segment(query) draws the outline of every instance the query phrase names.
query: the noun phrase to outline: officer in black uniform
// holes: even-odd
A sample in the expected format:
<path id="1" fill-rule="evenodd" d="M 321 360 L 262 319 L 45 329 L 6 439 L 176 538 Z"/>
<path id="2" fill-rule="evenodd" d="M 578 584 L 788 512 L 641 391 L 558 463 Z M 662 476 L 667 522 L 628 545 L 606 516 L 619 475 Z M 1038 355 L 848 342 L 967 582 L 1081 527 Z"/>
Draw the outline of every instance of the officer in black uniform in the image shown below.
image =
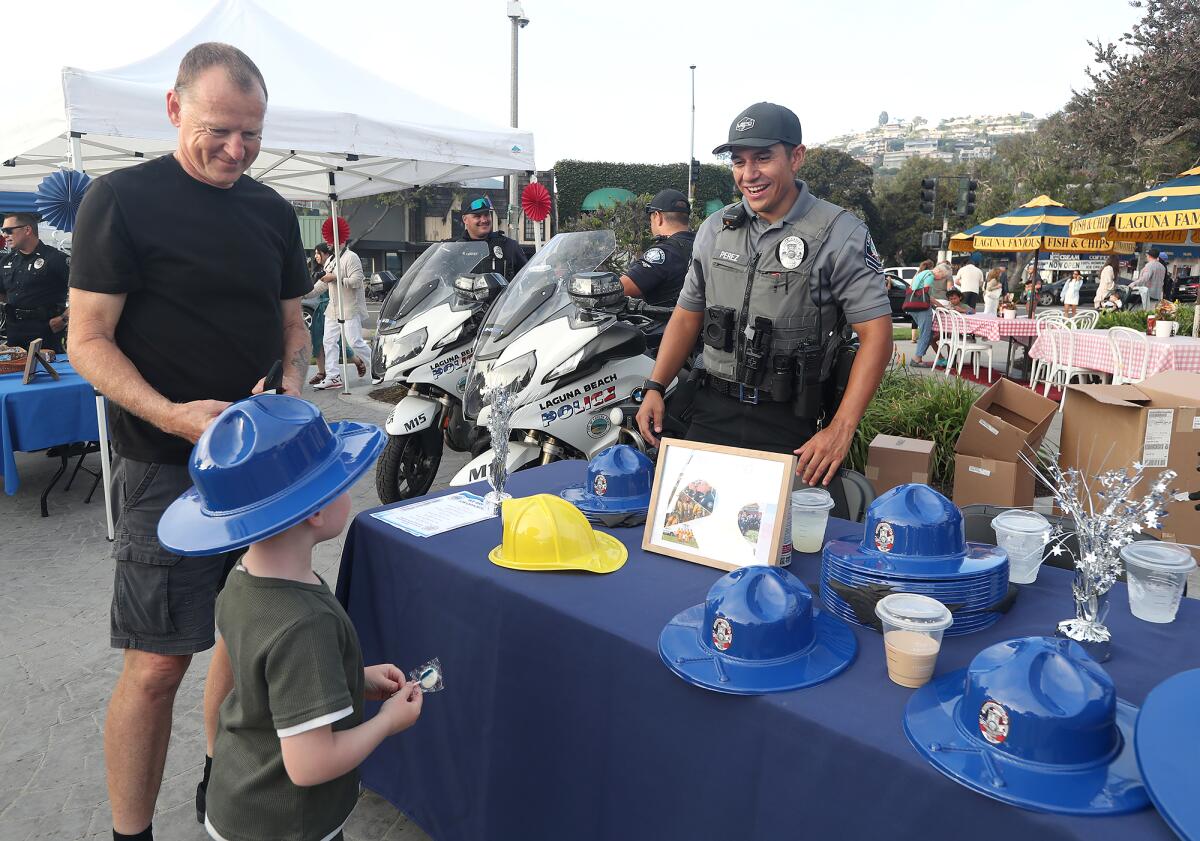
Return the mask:
<path id="1" fill-rule="evenodd" d="M 484 240 L 488 243 L 490 255 L 480 266 L 476 268 L 476 272 L 496 272 L 502 274 L 507 280 L 511 280 L 528 259 L 524 251 L 516 241 L 509 238 L 502 232 L 493 230 L 492 212 L 493 206 L 489 197 L 484 196 L 476 198 L 464 200 L 461 209 L 462 218 L 465 230 L 459 241 L 473 241 Z"/>
<path id="2" fill-rule="evenodd" d="M 713 151 L 731 153 L 733 176 L 743 200 L 707 218 L 697 233 L 688 274 L 663 338 L 637 419 L 642 434 L 653 444 L 662 428 L 664 384 L 673 381 L 700 334 L 704 343 L 705 384 L 696 395 L 688 439 L 798 455 L 797 472 L 806 484 L 828 484 L 841 466 L 863 414 L 880 381 L 892 351 L 890 308 L 882 275 L 882 263 L 866 226 L 849 211 L 813 196 L 805 183 L 794 179 L 805 156 L 799 120 L 791 110 L 771 103 L 756 103 L 739 114 L 731 124 L 727 142 Z M 859 350 L 852 358 L 843 339 L 851 328 L 859 335 Z M 835 412 L 827 395 L 842 391 Z"/>
<path id="3" fill-rule="evenodd" d="M 651 232 L 655 237 L 655 243 L 643 253 L 640 258 L 631 262 L 621 280 L 626 296 L 643 298 L 649 305 L 671 307 L 675 306 L 689 266 L 695 234 L 689 229 L 690 205 L 682 193 L 673 189 L 664 189 L 655 195 L 647 206 Z"/>
<path id="4" fill-rule="evenodd" d="M 10 251 L 0 262 L 0 292 L 4 294 L 7 340 L 10 346 L 27 347 L 34 339 L 42 338 L 42 348 L 62 353 L 61 337 L 67 321 L 66 304 L 68 293 L 68 260 L 62 252 L 40 241 L 36 215 L 28 213 L 15 213 L 4 216 L 2 231 Z"/>

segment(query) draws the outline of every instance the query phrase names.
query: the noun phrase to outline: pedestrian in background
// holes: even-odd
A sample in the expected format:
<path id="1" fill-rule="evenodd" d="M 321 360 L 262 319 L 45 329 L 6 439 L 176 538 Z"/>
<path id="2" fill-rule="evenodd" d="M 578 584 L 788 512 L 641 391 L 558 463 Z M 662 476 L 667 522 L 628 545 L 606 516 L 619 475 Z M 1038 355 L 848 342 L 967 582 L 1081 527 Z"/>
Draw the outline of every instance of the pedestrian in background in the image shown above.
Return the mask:
<path id="1" fill-rule="evenodd" d="M 913 359 L 911 364 L 915 367 L 930 367 L 930 363 L 925 362 L 923 356 L 932 343 L 932 324 L 933 312 L 931 306 L 921 310 L 908 311 L 918 330 L 917 344 Z M 933 270 L 933 261 L 925 260 L 919 266 L 918 274 L 914 278 L 911 285 L 914 294 L 921 289 L 931 290 L 924 296 L 928 299 L 931 295 L 935 280 Z"/>
<path id="2" fill-rule="evenodd" d="M 970 307 L 975 308 L 980 300 L 984 276 L 982 270 L 968 259 L 961 267 L 955 277 L 955 286 L 962 291 L 964 302 Z"/>
<path id="3" fill-rule="evenodd" d="M 1083 283 L 1082 273 L 1077 270 L 1072 272 L 1071 276 L 1065 283 L 1063 288 L 1062 297 L 1064 308 L 1064 313 L 1068 318 L 1073 317 L 1077 314 L 1081 288 Z"/>
<path id="4" fill-rule="evenodd" d="M 1117 276 L 1119 271 L 1119 258 L 1112 254 L 1106 261 L 1100 273 L 1098 284 L 1094 299 L 1095 308 L 1100 309 L 1102 305 L 1115 289 Z"/>
<path id="5" fill-rule="evenodd" d="M 352 360 L 360 379 L 367 374 L 365 359 L 370 358 L 371 352 L 362 335 L 362 321 L 367 315 L 365 295 L 365 276 L 359 255 L 342 245 L 335 267 L 333 249 L 328 243 L 320 242 L 315 248 L 325 256 L 324 272 L 318 279 L 310 294 L 315 295 L 327 290 L 330 298 L 326 314 L 323 342 L 326 376 L 313 387 L 317 389 L 339 389 L 343 387 L 341 356 L 342 327 L 344 326 L 347 347 L 357 354 Z M 329 307 L 336 317 L 328 319 Z M 340 268 L 340 296 L 339 291 L 338 268 Z M 338 315 L 342 320 L 343 324 L 338 324 Z"/>
<path id="6" fill-rule="evenodd" d="M 989 271 L 986 279 L 984 289 L 984 314 L 998 315 L 998 305 L 1003 293 L 1002 278 L 1003 269 L 999 268 L 994 268 Z"/>

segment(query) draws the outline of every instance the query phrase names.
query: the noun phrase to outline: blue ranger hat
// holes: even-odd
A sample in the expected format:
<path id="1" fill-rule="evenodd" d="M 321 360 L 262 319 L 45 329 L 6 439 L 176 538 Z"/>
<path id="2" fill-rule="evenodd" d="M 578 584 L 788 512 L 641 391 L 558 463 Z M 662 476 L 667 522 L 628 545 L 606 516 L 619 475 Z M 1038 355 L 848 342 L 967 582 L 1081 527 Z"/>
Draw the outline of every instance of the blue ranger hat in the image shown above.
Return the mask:
<path id="1" fill-rule="evenodd" d="M 952 577 L 986 575 L 1007 563 L 1007 553 L 997 547 L 966 543 L 962 512 L 940 493 L 924 484 L 905 484 L 889 490 L 874 501 L 868 509 L 862 542 L 858 544 L 842 541 L 831 541 L 824 552 L 844 564 L 873 571 L 920 578 L 942 579 Z M 1007 567 L 1003 575 L 1007 581 Z"/>
<path id="2" fill-rule="evenodd" d="M 1138 763 L 1151 799 L 1163 818 L 1181 839 L 1200 839 L 1200 801 L 1196 792 L 1197 749 L 1200 744 L 1200 720 L 1194 713 L 1200 697 L 1200 668 L 1174 675 L 1152 690 L 1143 704 L 1136 723 L 1135 747 Z"/>
<path id="3" fill-rule="evenodd" d="M 652 489 L 653 463 L 637 449 L 628 445 L 615 445 L 600 452 L 589 461 L 586 480 L 583 484 L 569 486 L 560 492 L 560 496 L 587 514 L 608 514 L 645 513 L 648 508 Z"/>
<path id="4" fill-rule="evenodd" d="M 706 689 L 733 694 L 750 695 L 787 691 L 821 683 L 844 670 L 856 657 L 857 641 L 851 629 L 842 621 L 815 608 L 812 593 L 798 578 L 780 567 L 750 565 L 726 574 L 712 586 L 705 602 L 676 615 L 660 634 L 659 653 L 665 664 L 685 681 Z"/>
<path id="5" fill-rule="evenodd" d="M 904 728 L 909 740 L 939 771 L 959 783 L 989 797 L 1035 811 L 1083 815 L 1116 814 L 1136 811 L 1149 805 L 1134 751 L 1134 725 L 1138 708 L 1117 698 L 1110 676 L 1076 643 L 1066 639 L 1026 637 L 995 644 L 978 653 L 967 669 L 955 671 L 914 691 L 905 711 Z"/>
<path id="6" fill-rule="evenodd" d="M 231 404 L 204 432 L 192 452 L 188 468 L 194 485 L 167 508 L 159 523 L 158 536 L 165 548 L 183 555 L 211 555 L 243 547 L 288 529 L 334 500 L 371 466 L 387 438 L 378 426 L 353 422 L 326 423 L 316 406 L 304 400 L 284 395 L 262 394 Z"/>

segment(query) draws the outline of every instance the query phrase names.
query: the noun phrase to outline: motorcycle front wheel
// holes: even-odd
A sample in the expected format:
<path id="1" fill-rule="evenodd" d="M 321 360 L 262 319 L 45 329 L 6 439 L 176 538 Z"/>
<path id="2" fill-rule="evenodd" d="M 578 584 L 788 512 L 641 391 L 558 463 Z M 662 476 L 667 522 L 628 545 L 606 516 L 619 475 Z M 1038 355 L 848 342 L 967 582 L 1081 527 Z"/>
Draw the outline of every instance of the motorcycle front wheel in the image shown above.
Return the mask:
<path id="1" fill-rule="evenodd" d="M 441 461 L 443 444 L 440 430 L 429 429 L 412 435 L 390 436 L 376 466 L 376 479 L 377 493 L 381 502 L 387 504 L 420 496 L 428 492 L 435 478 Z"/>

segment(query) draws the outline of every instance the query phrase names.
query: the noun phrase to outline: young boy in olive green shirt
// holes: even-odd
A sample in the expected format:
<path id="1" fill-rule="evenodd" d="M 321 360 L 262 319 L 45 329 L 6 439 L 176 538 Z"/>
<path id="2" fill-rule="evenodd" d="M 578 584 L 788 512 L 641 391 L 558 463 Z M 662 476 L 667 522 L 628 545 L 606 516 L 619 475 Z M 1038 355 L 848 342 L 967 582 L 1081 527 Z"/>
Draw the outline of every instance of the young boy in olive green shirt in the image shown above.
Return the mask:
<path id="1" fill-rule="evenodd" d="M 311 566 L 314 545 L 342 534 L 352 509 L 346 489 L 373 463 L 384 437 L 377 427 L 353 423 L 327 425 L 313 405 L 287 396 L 261 395 L 230 406 L 201 437 L 192 455 L 191 474 L 197 485 L 173 504 L 162 518 L 158 535 L 165 546 L 183 554 L 212 554 L 212 545 L 252 543 L 217 601 L 217 626 L 227 646 L 234 674 L 234 689 L 222 705 L 206 799 L 205 829 L 216 841 L 336 841 L 356 802 L 358 793 L 357 766 L 382 740 L 411 726 L 421 714 L 422 691 L 390 663 L 363 668 L 356 632 L 344 610 Z M 384 701 L 375 717 L 363 722 L 363 699 Z"/>

